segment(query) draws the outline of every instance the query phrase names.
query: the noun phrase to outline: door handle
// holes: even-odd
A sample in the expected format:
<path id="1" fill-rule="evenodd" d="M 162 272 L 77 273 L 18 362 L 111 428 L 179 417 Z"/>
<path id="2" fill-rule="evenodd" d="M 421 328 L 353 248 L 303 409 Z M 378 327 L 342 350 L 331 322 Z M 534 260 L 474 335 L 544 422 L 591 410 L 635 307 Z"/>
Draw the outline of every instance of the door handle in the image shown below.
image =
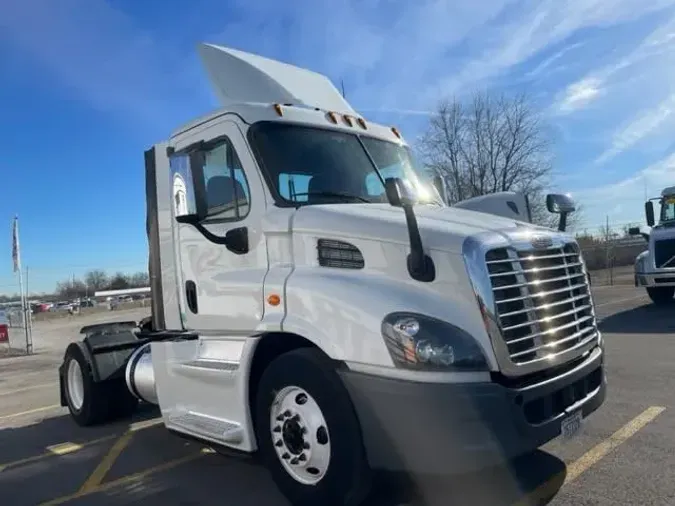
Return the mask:
<path id="1" fill-rule="evenodd" d="M 193 314 L 198 314 L 198 306 L 196 285 L 194 281 L 188 280 L 185 284 L 186 299 L 188 307 Z"/>

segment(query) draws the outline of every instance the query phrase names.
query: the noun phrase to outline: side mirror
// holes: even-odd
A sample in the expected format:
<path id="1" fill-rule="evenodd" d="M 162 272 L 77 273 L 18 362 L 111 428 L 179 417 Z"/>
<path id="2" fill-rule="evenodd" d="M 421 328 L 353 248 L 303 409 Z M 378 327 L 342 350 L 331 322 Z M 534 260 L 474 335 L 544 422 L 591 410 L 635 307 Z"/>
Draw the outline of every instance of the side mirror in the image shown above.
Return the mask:
<path id="1" fill-rule="evenodd" d="M 576 206 L 571 196 L 564 194 L 548 194 L 546 197 L 546 205 L 549 212 L 561 215 L 558 228 L 559 231 L 564 232 L 567 226 L 567 215 L 576 210 Z"/>
<path id="2" fill-rule="evenodd" d="M 648 233 L 642 232 L 639 227 L 630 227 L 628 230 L 628 234 L 631 236 L 640 236 L 648 242 L 650 241 L 650 234 Z"/>
<path id="3" fill-rule="evenodd" d="M 415 202 L 414 193 L 408 185 L 406 185 L 404 181 L 399 178 L 387 178 L 385 181 L 385 190 L 387 198 L 390 204 L 395 207 L 399 207 L 412 206 Z"/>
<path id="4" fill-rule="evenodd" d="M 645 204 L 645 208 L 646 220 L 649 227 L 653 227 L 655 223 L 654 209 L 653 202 L 648 200 Z"/>
<path id="5" fill-rule="evenodd" d="M 574 201 L 570 195 L 562 194 L 548 194 L 546 197 L 546 205 L 549 212 L 557 214 L 567 214 L 576 211 L 576 206 Z"/>

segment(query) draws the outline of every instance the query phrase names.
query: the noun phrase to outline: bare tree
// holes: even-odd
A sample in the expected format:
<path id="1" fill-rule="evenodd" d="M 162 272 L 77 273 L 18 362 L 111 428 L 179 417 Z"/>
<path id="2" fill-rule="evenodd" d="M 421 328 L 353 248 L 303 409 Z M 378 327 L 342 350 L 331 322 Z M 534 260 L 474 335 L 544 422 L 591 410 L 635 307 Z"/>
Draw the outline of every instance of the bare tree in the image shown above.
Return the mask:
<path id="1" fill-rule="evenodd" d="M 137 272 L 131 276 L 129 281 L 130 287 L 135 288 L 141 288 L 149 286 L 149 276 L 147 272 Z"/>
<path id="2" fill-rule="evenodd" d="M 418 149 L 425 164 L 445 181 L 449 202 L 453 203 L 469 198 L 504 191 L 515 191 L 524 193 L 530 198 L 534 222 L 548 226 L 557 226 L 557 218 L 546 212 L 544 193 L 550 188 L 552 168 L 552 156 L 551 143 L 542 117 L 523 94 L 510 98 L 503 95 L 494 97 L 486 93 L 476 93 L 468 103 L 463 103 L 455 99 L 439 103 L 437 114 L 431 119 L 427 130 L 422 138 Z"/>
<path id="3" fill-rule="evenodd" d="M 116 290 L 125 289 L 129 288 L 129 276 L 121 272 L 117 272 L 116 274 L 112 276 L 109 282 L 108 289 L 112 290 Z"/>
<path id="4" fill-rule="evenodd" d="M 96 269 L 90 271 L 85 274 L 85 282 L 88 288 L 93 292 L 105 289 L 108 285 L 109 281 L 108 277 L 104 270 Z"/>
<path id="5" fill-rule="evenodd" d="M 82 297 L 86 296 L 87 292 L 87 287 L 84 282 L 78 279 L 69 279 L 62 282 L 57 283 L 56 289 L 56 293 L 63 299 L 73 299 L 78 297 Z"/>

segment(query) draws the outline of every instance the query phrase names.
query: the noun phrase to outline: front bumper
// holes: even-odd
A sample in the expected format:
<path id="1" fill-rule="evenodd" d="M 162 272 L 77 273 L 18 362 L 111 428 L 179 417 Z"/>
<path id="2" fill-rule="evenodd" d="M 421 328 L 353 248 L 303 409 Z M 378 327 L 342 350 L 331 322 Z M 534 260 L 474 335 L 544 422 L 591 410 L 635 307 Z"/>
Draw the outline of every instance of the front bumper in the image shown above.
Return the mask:
<path id="1" fill-rule="evenodd" d="M 635 287 L 652 287 L 671 286 L 675 286 L 675 271 L 671 270 L 672 271 L 651 272 L 647 273 L 643 272 L 639 272 L 635 274 Z"/>
<path id="2" fill-rule="evenodd" d="M 384 378 L 348 371 L 340 373 L 350 394 L 362 427 L 364 442 L 369 462 L 373 468 L 416 473 L 442 474 L 468 472 L 495 465 L 532 451 L 561 434 L 561 419 L 580 409 L 585 418 L 604 402 L 606 391 L 603 350 L 599 345 L 573 368 L 553 377 L 525 386 L 507 387 L 497 383 L 423 383 Z"/>

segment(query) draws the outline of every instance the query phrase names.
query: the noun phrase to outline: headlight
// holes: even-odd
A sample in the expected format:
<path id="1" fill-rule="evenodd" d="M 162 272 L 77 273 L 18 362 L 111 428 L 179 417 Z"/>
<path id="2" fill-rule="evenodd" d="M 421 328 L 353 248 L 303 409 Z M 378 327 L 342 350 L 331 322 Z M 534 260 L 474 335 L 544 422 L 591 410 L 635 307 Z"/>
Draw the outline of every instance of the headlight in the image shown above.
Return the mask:
<path id="1" fill-rule="evenodd" d="M 382 334 L 393 361 L 399 367 L 417 370 L 464 371 L 482 371 L 487 370 L 487 362 L 481 349 L 472 336 L 463 330 L 449 323 L 433 318 L 415 313 L 398 312 L 388 315 L 382 322 Z"/>
<path id="2" fill-rule="evenodd" d="M 648 252 L 642 252 L 641 254 L 637 256 L 635 263 L 635 271 L 639 273 L 646 272 L 647 270 L 647 264 Z"/>

